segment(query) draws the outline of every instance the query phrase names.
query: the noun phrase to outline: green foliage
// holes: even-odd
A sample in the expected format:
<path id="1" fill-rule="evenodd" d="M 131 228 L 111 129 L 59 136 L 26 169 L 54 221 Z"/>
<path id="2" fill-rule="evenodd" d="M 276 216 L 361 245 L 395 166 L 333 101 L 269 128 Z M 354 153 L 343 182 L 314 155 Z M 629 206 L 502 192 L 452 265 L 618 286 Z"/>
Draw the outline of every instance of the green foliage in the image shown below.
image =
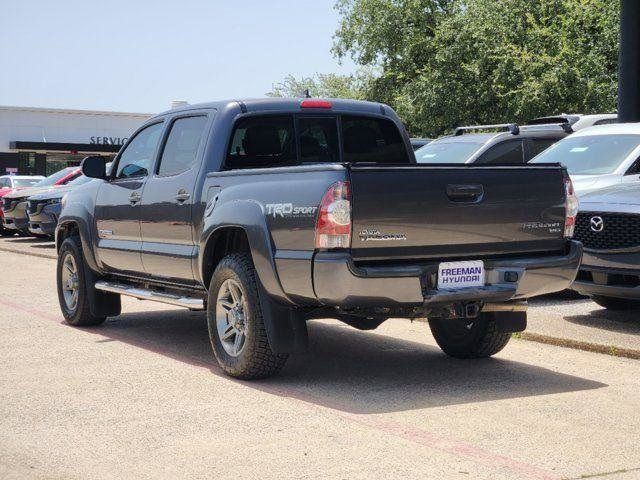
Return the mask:
<path id="1" fill-rule="evenodd" d="M 312 97 L 335 98 L 343 98 L 364 99 L 365 90 L 365 86 L 371 77 L 370 74 L 360 73 L 356 75 L 316 74 L 311 77 L 305 77 L 297 78 L 291 75 L 286 76 L 283 81 L 273 85 L 272 90 L 266 94 L 272 97 L 302 97 L 307 88 Z"/>
<path id="2" fill-rule="evenodd" d="M 343 19 L 334 39 L 334 52 L 339 58 L 349 54 L 359 65 L 381 68 L 381 75 L 360 84 L 359 96 L 391 104 L 405 120 L 413 134 L 434 135 L 461 124 L 521 121 L 537 116 L 566 112 L 606 112 L 615 110 L 616 104 L 619 1 L 605 0 L 338 0 L 336 6 Z"/>

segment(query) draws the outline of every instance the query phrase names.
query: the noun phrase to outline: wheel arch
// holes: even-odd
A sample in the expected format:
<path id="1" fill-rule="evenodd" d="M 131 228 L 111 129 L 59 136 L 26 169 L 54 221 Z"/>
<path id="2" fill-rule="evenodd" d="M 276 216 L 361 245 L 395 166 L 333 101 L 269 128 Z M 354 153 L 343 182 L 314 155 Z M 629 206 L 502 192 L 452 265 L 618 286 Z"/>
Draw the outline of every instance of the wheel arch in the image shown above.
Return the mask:
<path id="1" fill-rule="evenodd" d="M 277 273 L 274 258 L 275 248 L 267 225 L 262 207 L 259 203 L 252 201 L 231 201 L 215 208 L 205 220 L 198 261 L 198 269 L 203 285 L 208 288 L 211 277 L 218 263 L 226 254 L 247 251 L 251 255 L 259 281 L 269 296 L 283 304 L 294 305 L 284 291 Z M 225 249 L 228 245 L 232 250 Z"/>

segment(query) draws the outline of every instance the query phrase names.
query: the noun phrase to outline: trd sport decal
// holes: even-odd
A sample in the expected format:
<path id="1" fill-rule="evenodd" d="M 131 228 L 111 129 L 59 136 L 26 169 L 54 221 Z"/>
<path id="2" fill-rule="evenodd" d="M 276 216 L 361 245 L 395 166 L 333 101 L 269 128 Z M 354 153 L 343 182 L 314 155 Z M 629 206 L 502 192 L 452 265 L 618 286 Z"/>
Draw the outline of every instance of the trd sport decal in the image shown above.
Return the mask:
<path id="1" fill-rule="evenodd" d="M 275 218 L 281 217 L 282 218 L 310 217 L 314 216 L 318 208 L 317 206 L 296 206 L 291 203 L 276 203 L 274 204 L 267 204 L 265 205 L 268 216 Z"/>

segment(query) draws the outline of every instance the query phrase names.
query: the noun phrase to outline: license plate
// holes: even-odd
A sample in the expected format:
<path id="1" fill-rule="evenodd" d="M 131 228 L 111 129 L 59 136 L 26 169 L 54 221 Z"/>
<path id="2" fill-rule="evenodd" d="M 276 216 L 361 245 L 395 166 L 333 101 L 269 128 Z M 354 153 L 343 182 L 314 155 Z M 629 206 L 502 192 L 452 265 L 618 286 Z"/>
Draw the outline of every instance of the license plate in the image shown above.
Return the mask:
<path id="1" fill-rule="evenodd" d="M 455 289 L 484 286 L 485 282 L 485 273 L 483 261 L 463 261 L 459 262 L 444 262 L 439 264 L 438 275 L 438 289 Z"/>

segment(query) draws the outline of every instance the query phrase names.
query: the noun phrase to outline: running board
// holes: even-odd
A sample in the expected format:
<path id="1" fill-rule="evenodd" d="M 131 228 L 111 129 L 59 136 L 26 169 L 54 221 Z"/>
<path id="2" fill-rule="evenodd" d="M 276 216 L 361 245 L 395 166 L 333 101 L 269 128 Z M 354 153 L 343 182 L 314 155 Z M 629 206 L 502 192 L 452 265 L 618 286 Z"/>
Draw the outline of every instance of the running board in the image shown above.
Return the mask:
<path id="1" fill-rule="evenodd" d="M 196 297 L 191 297 L 145 289 L 124 284 L 104 281 L 97 281 L 94 287 L 98 290 L 134 297 L 143 300 L 149 300 L 173 305 L 196 310 L 204 310 L 204 300 Z"/>

